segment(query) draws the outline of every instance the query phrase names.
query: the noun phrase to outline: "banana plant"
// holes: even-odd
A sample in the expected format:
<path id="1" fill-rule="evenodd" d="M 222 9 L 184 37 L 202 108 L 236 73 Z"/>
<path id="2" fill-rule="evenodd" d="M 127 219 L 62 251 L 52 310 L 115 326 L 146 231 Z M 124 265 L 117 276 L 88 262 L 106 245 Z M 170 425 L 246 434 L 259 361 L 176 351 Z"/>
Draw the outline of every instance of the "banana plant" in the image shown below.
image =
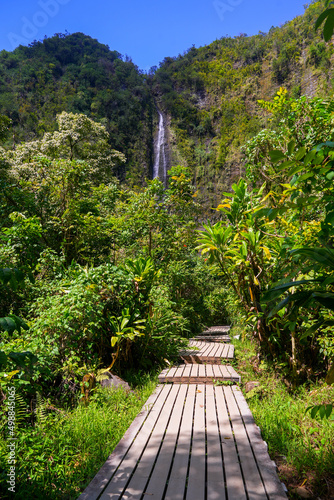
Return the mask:
<path id="1" fill-rule="evenodd" d="M 266 198 L 262 198 L 264 186 L 259 190 L 249 191 L 246 181 L 241 179 L 238 184 L 232 185 L 233 193 L 223 193 L 228 197 L 216 208 L 225 214 L 229 225 L 219 222 L 212 226 L 208 224 L 203 226 L 204 230 L 200 232 L 198 249 L 204 255 L 208 255 L 209 263 L 217 262 L 226 281 L 233 289 L 240 302 L 243 306 L 249 318 L 255 325 L 255 329 L 260 340 L 268 343 L 268 334 L 266 324 L 260 301 L 261 292 L 267 286 L 268 278 L 268 263 L 272 258 L 273 251 L 268 248 L 266 232 L 267 216 Z"/>

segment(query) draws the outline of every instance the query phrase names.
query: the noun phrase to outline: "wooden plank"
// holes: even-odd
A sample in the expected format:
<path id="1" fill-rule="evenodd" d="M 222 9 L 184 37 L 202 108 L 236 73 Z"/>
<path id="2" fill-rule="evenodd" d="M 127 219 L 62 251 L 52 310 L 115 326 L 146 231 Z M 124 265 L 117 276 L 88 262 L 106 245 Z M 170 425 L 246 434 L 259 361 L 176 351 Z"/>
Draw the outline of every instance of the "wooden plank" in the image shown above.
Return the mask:
<path id="1" fill-rule="evenodd" d="M 155 392 L 149 397 L 144 406 L 112 453 L 96 475 L 77 500 L 96 500 L 109 482 L 121 462 L 128 451 L 139 432 L 144 428 L 150 426 L 150 421 L 157 417 L 157 412 L 156 408 L 160 407 L 164 400 L 166 389 L 162 386 L 158 386 Z"/>
<path id="2" fill-rule="evenodd" d="M 180 351 L 180 356 L 186 361 L 201 363 L 202 362 L 216 362 L 223 358 L 229 359 L 229 358 L 233 357 L 234 349 L 230 352 L 229 348 L 226 344 L 222 344 L 211 342 L 197 342 L 191 341 L 190 344 L 189 349 Z"/>
<path id="3" fill-rule="evenodd" d="M 229 335 L 229 330 L 225 330 L 221 329 L 217 330 L 209 329 L 207 329 L 197 334 L 198 336 L 205 335 Z"/>
<path id="4" fill-rule="evenodd" d="M 105 464 L 80 497 L 80 500 L 120 500 L 137 500 L 150 497 L 168 500 L 286 500 L 287 497 L 275 471 L 275 467 L 268 454 L 266 446 L 262 439 L 248 406 L 239 388 L 195 384 L 191 385 L 182 384 L 178 386 L 159 386 L 156 392 L 148 400 L 143 411 L 138 416 Z M 205 370 L 207 376 L 214 366 L 198 365 L 199 372 Z M 191 366 L 183 369 L 192 370 Z M 220 370 L 227 367 L 219 366 Z"/>
<path id="5" fill-rule="evenodd" d="M 283 486 L 278 477 L 275 463 L 270 458 L 266 445 L 261 436 L 260 430 L 255 424 L 254 418 L 242 393 L 238 387 L 233 387 L 232 390 L 238 405 L 241 416 L 249 438 L 262 479 L 267 494 L 270 500 L 286 500 L 287 496 L 284 490 Z"/>
<path id="6" fill-rule="evenodd" d="M 198 370 L 198 377 L 202 377 L 205 378 L 206 376 L 206 365 L 201 365 L 203 364 L 199 365 Z"/>
<path id="7" fill-rule="evenodd" d="M 229 348 L 230 346 L 226 344 L 225 344 L 221 347 L 223 347 L 221 353 L 221 357 L 226 359 L 226 358 L 230 357 L 228 356 L 229 352 Z"/>
<path id="8" fill-rule="evenodd" d="M 216 342 L 210 342 L 210 343 L 214 348 L 212 351 L 212 356 L 214 356 L 218 358 L 222 358 L 223 357 L 223 353 L 225 348 L 225 344 L 219 344 Z"/>
<path id="9" fill-rule="evenodd" d="M 206 365 L 207 378 L 212 379 L 213 379 L 214 375 L 212 366 L 213 365 L 210 364 Z"/>
<path id="10" fill-rule="evenodd" d="M 206 329 L 205 331 L 207 332 L 224 333 L 229 332 L 231 327 L 228 325 L 220 325 L 218 326 L 212 326 Z"/>
<path id="11" fill-rule="evenodd" d="M 225 365 L 227 370 L 229 373 L 231 378 L 236 381 L 239 382 L 241 381 L 241 377 L 231 365 Z"/>
<path id="12" fill-rule="evenodd" d="M 223 387 L 219 386 L 215 388 L 215 393 L 217 410 L 217 414 L 220 434 L 220 438 L 222 445 L 224 469 L 225 471 L 227 495 L 229 500 L 246 500 L 245 488 L 238 456 L 231 425 L 224 393 Z"/>
<path id="13" fill-rule="evenodd" d="M 162 371 L 159 376 L 164 377 L 167 375 L 170 369 L 170 367 L 168 367 L 163 370 Z"/>
<path id="14" fill-rule="evenodd" d="M 207 354 L 210 357 L 220 357 L 220 354 L 222 350 L 222 345 L 217 343 L 207 342 L 206 343 L 209 347 L 210 345 L 210 352 L 208 349 Z"/>
<path id="15" fill-rule="evenodd" d="M 194 337 L 188 340 L 206 340 L 210 342 L 231 342 L 231 337 L 228 335 L 221 335 L 214 333 L 209 334 L 211 333 L 203 332 L 205 333 L 200 333 Z"/>
<path id="16" fill-rule="evenodd" d="M 200 340 L 208 342 L 228 343 L 231 341 L 231 337 L 227 335 L 217 335 L 213 334 L 211 335 L 201 334 L 196 337 L 190 339 L 188 339 L 192 341 L 196 340 Z"/>
<path id="17" fill-rule="evenodd" d="M 180 428 L 179 436 L 176 448 L 175 454 L 166 492 L 165 500 L 184 500 L 184 496 L 186 484 L 191 443 L 193 417 L 195 405 L 195 401 L 197 386 L 193 385 L 189 386 L 184 407 L 184 411 Z"/>
<path id="18" fill-rule="evenodd" d="M 200 341 L 196 341 L 192 343 L 191 341 L 190 344 L 191 346 L 197 348 L 195 349 L 200 349 L 201 345 L 202 347 L 202 342 Z"/>
<path id="19" fill-rule="evenodd" d="M 190 376 L 191 370 L 192 369 L 192 365 L 188 364 L 189 365 L 185 365 L 184 371 L 183 373 L 183 377 L 186 381 Z"/>
<path id="20" fill-rule="evenodd" d="M 220 365 L 220 369 L 222 377 L 227 380 L 232 378 L 232 376 L 229 371 L 226 365 Z"/>
<path id="21" fill-rule="evenodd" d="M 193 364 L 191 369 L 190 377 L 193 378 L 194 378 L 198 377 L 198 373 L 199 365 L 197 364 Z"/>
<path id="22" fill-rule="evenodd" d="M 157 423 L 153 430 L 146 447 L 141 456 L 138 464 L 134 471 L 133 475 L 123 494 L 122 499 L 127 500 L 140 500 L 144 491 L 159 452 L 169 419 L 172 412 L 181 386 L 173 386 L 159 416 Z M 140 456 L 140 449 L 135 451 L 137 458 Z"/>
<path id="23" fill-rule="evenodd" d="M 172 377 L 176 377 L 174 378 L 180 377 L 182 378 L 184 373 L 185 367 L 185 365 L 180 365 L 177 369 L 175 373 L 173 373 L 175 374 L 170 376 Z"/>
<path id="24" fill-rule="evenodd" d="M 207 487 L 206 498 L 210 500 L 225 500 L 225 484 L 223 464 L 221 445 L 218 422 L 217 419 L 215 395 L 214 387 L 211 385 L 206 385 L 206 402 L 205 406 L 206 412 L 207 451 Z"/>
<path id="25" fill-rule="evenodd" d="M 152 432 L 162 412 L 164 411 L 164 415 L 168 414 L 171 406 L 175 399 L 175 386 L 164 386 L 157 403 L 154 405 L 145 422 L 129 450 L 113 476 L 112 481 L 110 482 L 100 498 L 102 500 L 110 500 L 110 498 L 118 498 L 126 487 L 131 476 L 143 451 L 144 451 L 150 438 Z"/>
<path id="26" fill-rule="evenodd" d="M 185 365 L 181 365 L 179 366 L 171 367 L 167 369 L 165 369 L 159 374 L 158 379 L 159 383 L 165 383 L 172 379 L 176 377 L 180 377 L 180 375 L 183 375 Z"/>
<path id="27" fill-rule="evenodd" d="M 167 376 L 169 377 L 173 377 L 177 371 L 178 369 L 177 365 L 176 367 L 172 367 L 170 368 L 168 373 Z"/>
<path id="28" fill-rule="evenodd" d="M 212 346 L 212 350 L 210 354 L 212 357 L 223 358 L 225 357 L 225 355 L 228 351 L 227 347 L 229 347 L 226 344 L 210 343 Z"/>
<path id="29" fill-rule="evenodd" d="M 266 498 L 266 494 L 252 450 L 239 410 L 232 392 L 231 387 L 223 387 L 224 393 L 227 403 L 236 444 L 238 451 L 242 471 L 248 497 L 249 500 L 257 500 Z"/>
<path id="30" fill-rule="evenodd" d="M 186 495 L 186 500 L 205 500 L 205 474 L 206 470 L 205 423 L 205 385 L 197 385 L 194 416 L 191 452 L 188 476 L 188 481 Z"/>
<path id="31" fill-rule="evenodd" d="M 196 383 L 213 383 L 213 380 L 222 381 L 240 382 L 240 377 L 232 367 L 228 365 L 205 364 L 198 364 L 190 364 L 180 365 L 177 369 L 173 371 L 171 376 L 169 371 L 166 375 L 159 374 L 159 383 L 187 383 L 191 384 Z"/>
<path id="32" fill-rule="evenodd" d="M 185 397 L 188 389 L 187 385 L 180 385 L 179 390 L 171 415 L 161 448 L 148 484 L 145 490 L 145 494 L 149 497 L 151 496 L 157 499 L 163 498 L 163 495 L 167 481 L 174 453 L 183 411 Z"/>
<path id="33" fill-rule="evenodd" d="M 220 365 L 212 365 L 214 376 L 214 377 L 216 380 L 220 380 L 224 377 L 222 377 L 222 373 L 220 369 Z"/>
<path id="34" fill-rule="evenodd" d="M 220 344 L 214 343 L 209 343 L 205 342 L 204 344 L 208 346 L 206 350 L 205 356 L 209 357 L 208 358 L 212 357 L 213 358 L 217 357 L 218 359 L 220 356 L 221 348 Z"/>

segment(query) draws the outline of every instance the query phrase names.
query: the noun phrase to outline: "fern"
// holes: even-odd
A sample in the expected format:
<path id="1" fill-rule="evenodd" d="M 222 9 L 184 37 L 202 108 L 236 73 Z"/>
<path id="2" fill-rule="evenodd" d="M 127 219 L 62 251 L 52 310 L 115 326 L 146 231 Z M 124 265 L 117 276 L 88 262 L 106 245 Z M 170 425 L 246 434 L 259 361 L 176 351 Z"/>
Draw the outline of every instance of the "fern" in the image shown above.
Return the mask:
<path id="1" fill-rule="evenodd" d="M 47 413 L 48 401 L 44 400 L 40 392 L 36 392 L 36 405 L 35 412 L 37 423 L 37 424 L 41 425 L 45 424 L 45 423 L 47 419 Z"/>
<path id="2" fill-rule="evenodd" d="M 17 427 L 19 424 L 24 423 L 29 413 L 28 407 L 26 402 L 23 397 L 20 393 L 16 392 L 15 397 L 15 415 L 16 423 Z"/>

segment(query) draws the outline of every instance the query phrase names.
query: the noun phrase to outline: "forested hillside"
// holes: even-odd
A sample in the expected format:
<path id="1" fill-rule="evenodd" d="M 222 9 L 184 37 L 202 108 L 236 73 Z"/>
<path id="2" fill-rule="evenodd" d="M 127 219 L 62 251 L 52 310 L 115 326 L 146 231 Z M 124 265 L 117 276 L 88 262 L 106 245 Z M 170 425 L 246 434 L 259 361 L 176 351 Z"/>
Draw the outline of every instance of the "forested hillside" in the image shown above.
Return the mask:
<path id="1" fill-rule="evenodd" d="M 314 31 L 314 22 L 321 9 L 321 2 L 314 2 L 307 8 L 304 15 L 286 23 L 283 27 L 274 27 L 268 32 L 249 37 L 242 33 L 236 38 L 222 38 L 209 45 L 197 49 L 193 47 L 178 57 L 166 57 L 158 69 L 152 68 L 149 75 L 144 74 L 127 58 L 81 33 L 61 35 L 35 42 L 28 47 L 21 46 L 11 53 L 4 51 L 0 52 L 0 113 L 11 118 L 13 127 L 7 145 L 41 137 L 43 133 L 55 130 L 55 116 L 62 111 L 85 114 L 105 125 L 110 137 L 110 145 L 126 155 L 126 163 L 114 170 L 115 174 L 123 181 L 126 177 L 129 184 L 141 184 L 151 175 L 154 158 L 153 144 L 158 122 L 157 105 L 165 113 L 169 127 L 169 165 L 181 164 L 190 168 L 195 183 L 200 189 L 199 197 L 210 207 L 219 204 L 221 191 L 228 189 L 243 170 L 244 159 L 241 152 L 243 143 L 268 124 L 265 112 L 261 112 L 257 100 L 272 98 L 280 86 L 287 87 L 290 97 L 326 95 L 332 87 L 332 44 L 323 43 L 321 32 Z"/>
<path id="2" fill-rule="evenodd" d="M 243 144 L 263 127 L 269 125 L 267 116 L 258 105 L 258 99 L 271 99 L 282 85 L 288 89 L 290 97 L 295 98 L 304 95 L 311 96 L 326 96 L 332 87 L 332 44 L 325 44 L 321 33 L 314 30 L 314 23 L 322 8 L 321 2 L 315 2 L 308 7 L 303 15 L 288 22 L 282 27 L 272 27 L 269 32 L 249 37 L 243 34 L 233 39 L 224 37 L 207 46 L 189 49 L 185 54 L 175 58 L 166 57 L 155 75 L 153 89 L 158 96 L 162 107 L 171 117 L 171 135 L 172 163 L 182 163 L 191 168 L 194 181 L 201 191 L 201 199 L 209 201 L 208 206 L 215 206 L 220 202 L 221 192 L 228 189 L 243 171 L 244 157 L 241 150 Z"/>
<path id="3" fill-rule="evenodd" d="M 0 113 L 12 119 L 13 133 L 9 143 L 40 138 L 44 133 L 55 130 L 55 116 L 63 111 L 77 113 L 83 113 L 105 125 L 109 134 L 112 147 L 124 153 L 127 159 L 126 166 L 115 171 L 119 178 L 124 180 L 126 173 L 129 178 L 134 177 L 133 182 L 142 183 L 150 174 L 153 146 L 152 142 L 153 98 L 146 78 L 128 58 L 123 59 L 120 53 L 111 50 L 97 41 L 81 33 L 69 35 L 58 34 L 51 38 L 34 42 L 28 47 L 21 46 L 12 52 L 0 51 Z"/>
<path id="4" fill-rule="evenodd" d="M 164 62 L 144 76 L 134 64 L 84 34 L 60 35 L 0 55 L 0 498 L 13 498 L 8 491 L 8 441 L 15 435 L 17 456 L 14 468 L 17 500 L 75 499 L 105 461 L 155 386 L 158 372 L 177 360 L 190 338 L 210 325 L 231 324 L 236 350 L 235 365 L 242 376 L 241 389 L 247 381 L 257 382 L 246 398 L 263 431 L 272 458 L 280 465 L 280 477 L 288 486 L 291 500 L 302 490 L 310 498 L 331 500 L 334 490 L 334 333 L 334 103 L 332 87 L 333 11 L 324 11 L 325 31 L 315 31 L 314 24 L 324 5 L 317 2 L 310 5 L 303 16 L 255 37 L 224 38 Z M 170 166 L 167 186 L 158 178 L 150 179 L 158 125 L 158 111 L 166 128 Z M 102 389 L 99 383 L 115 374 L 129 382 L 128 392 Z"/>

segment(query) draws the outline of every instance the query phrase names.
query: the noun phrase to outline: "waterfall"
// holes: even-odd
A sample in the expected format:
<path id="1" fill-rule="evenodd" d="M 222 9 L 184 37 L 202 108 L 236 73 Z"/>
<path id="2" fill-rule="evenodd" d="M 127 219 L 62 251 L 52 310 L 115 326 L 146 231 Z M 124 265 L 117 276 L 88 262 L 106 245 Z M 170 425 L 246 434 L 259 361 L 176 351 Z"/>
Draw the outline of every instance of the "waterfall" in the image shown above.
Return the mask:
<path id="1" fill-rule="evenodd" d="M 153 178 L 159 177 L 163 182 L 166 186 L 167 176 L 167 164 L 165 148 L 166 137 L 165 136 L 165 126 L 164 119 L 163 115 L 158 108 L 159 118 L 159 128 L 157 141 L 156 146 L 155 159 L 153 169 Z"/>

